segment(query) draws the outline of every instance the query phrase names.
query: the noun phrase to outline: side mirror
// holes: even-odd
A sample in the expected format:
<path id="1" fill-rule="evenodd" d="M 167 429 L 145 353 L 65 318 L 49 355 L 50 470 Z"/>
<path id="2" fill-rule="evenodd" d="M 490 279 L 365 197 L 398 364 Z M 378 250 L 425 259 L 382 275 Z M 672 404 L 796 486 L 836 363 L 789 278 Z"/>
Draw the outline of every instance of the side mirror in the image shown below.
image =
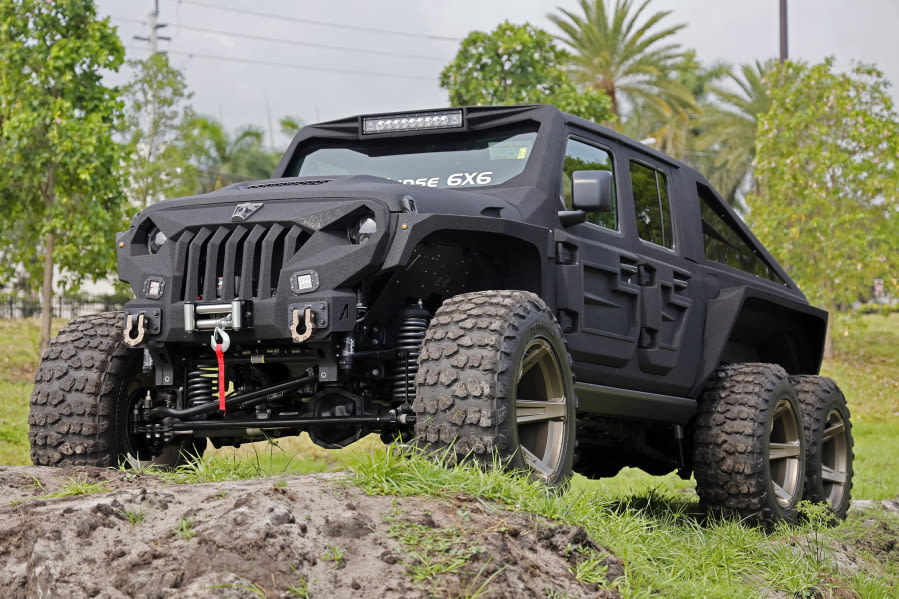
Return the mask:
<path id="1" fill-rule="evenodd" d="M 575 171 L 572 175 L 572 205 L 576 210 L 608 212 L 613 209 L 613 175 L 611 171 L 591 170 L 589 171 Z"/>

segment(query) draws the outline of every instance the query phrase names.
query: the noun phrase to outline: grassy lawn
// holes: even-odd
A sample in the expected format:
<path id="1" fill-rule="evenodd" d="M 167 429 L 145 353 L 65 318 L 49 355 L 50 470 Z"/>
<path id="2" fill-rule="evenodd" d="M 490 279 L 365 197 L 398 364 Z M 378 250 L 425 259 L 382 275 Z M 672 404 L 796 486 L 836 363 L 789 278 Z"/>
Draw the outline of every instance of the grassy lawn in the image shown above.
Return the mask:
<path id="1" fill-rule="evenodd" d="M 864 326 L 859 334 L 838 338 L 838 354 L 836 359 L 825 363 L 822 372 L 838 381 L 846 396 L 853 416 L 856 461 L 853 497 L 868 499 L 887 499 L 899 496 L 899 470 L 894 461 L 899 452 L 899 312 L 888 316 L 870 315 L 863 318 Z M 28 400 L 38 359 L 38 321 L 31 320 L 0 320 L 0 460 L 0 464 L 21 465 L 30 463 L 27 436 Z M 268 472 L 315 472 L 344 468 L 355 453 L 372 451 L 379 443 L 374 437 L 345 451 L 331 451 L 318 448 L 304 435 L 296 439 L 282 439 L 275 444 L 257 443 L 237 449 L 209 450 L 208 454 L 231 460 L 246 459 Z M 647 492 L 654 489 L 672 489 L 688 496 L 693 486 L 692 481 L 682 481 L 675 476 L 653 477 L 634 469 L 626 469 L 616 477 L 597 481 L 575 478 L 575 488 L 592 489 L 610 496 Z M 64 325 L 64 321 L 53 322 L 56 329 Z"/>
<path id="2" fill-rule="evenodd" d="M 39 325 L 37 319 L 0 320 L 0 465 L 19 465 L 30 464 L 28 440 L 28 404 L 36 368 L 39 361 L 38 345 L 39 333 Z M 64 325 L 63 321 L 54 322 L 54 332 Z"/>
<path id="3" fill-rule="evenodd" d="M 852 417 L 855 446 L 855 472 L 853 497 L 868 499 L 887 499 L 899 496 L 899 468 L 895 462 L 899 453 L 899 312 L 888 316 L 870 315 L 863 318 L 864 331 L 837 339 L 837 359 L 824 363 L 821 373 L 834 378 L 844 392 Z"/>
<path id="4" fill-rule="evenodd" d="M 803 524 L 764 530 L 730 520 L 714 521 L 699 512 L 692 481 L 682 481 L 672 474 L 655 478 L 635 469 L 625 469 L 616 477 L 594 481 L 575 476 L 568 493 L 558 496 L 531 482 L 501 473 L 468 468 L 444 469 L 414 454 L 400 460 L 373 435 L 340 452 L 320 449 L 305 436 L 249 445 L 236 449 L 208 449 L 202 460 L 162 476 L 189 483 L 285 474 L 349 469 L 355 482 L 371 493 L 448 497 L 460 492 L 583 527 L 624 562 L 624 575 L 613 584 L 623 598 L 663 597 L 891 597 L 899 584 L 899 566 L 890 553 L 899 535 L 899 516 L 854 511 L 845 523 L 830 529 L 812 510 Z M 899 315 L 864 317 L 868 328 L 857 336 L 840 338 L 838 358 L 825 364 L 822 372 L 836 379 L 846 393 L 853 416 L 856 455 L 853 497 L 868 499 L 895 498 L 899 493 L 899 470 L 894 462 L 899 449 L 896 420 L 899 406 Z M 28 399 L 37 362 L 37 321 L 0 321 L 0 464 L 29 464 L 27 434 Z M 593 570 L 576 573 L 586 580 L 603 580 Z M 852 562 L 852 570 L 838 567 Z"/>
<path id="5" fill-rule="evenodd" d="M 800 525 L 779 524 L 770 529 L 748 526 L 732 519 L 714 520 L 699 512 L 691 493 L 685 493 L 657 480 L 655 489 L 625 492 L 614 487 L 623 481 L 632 488 L 642 486 L 647 479 L 635 479 L 632 470 L 596 485 L 577 478 L 570 491 L 559 496 L 524 478 L 465 466 L 447 470 L 416 454 L 398 460 L 382 448 L 372 455 L 360 457 L 352 466 L 354 482 L 370 493 L 392 495 L 430 495 L 441 498 L 462 494 L 501 502 L 511 509 L 538 514 L 585 528 L 591 536 L 623 561 L 623 575 L 612 584 L 624 598 L 695 597 L 728 599 L 765 597 L 826 598 L 893 598 L 899 581 L 899 565 L 891 555 L 899 530 L 899 516 L 872 512 L 853 512 L 845 523 L 830 528 L 818 506 L 803 506 L 806 520 Z M 587 572 L 571 571 L 579 578 Z"/>

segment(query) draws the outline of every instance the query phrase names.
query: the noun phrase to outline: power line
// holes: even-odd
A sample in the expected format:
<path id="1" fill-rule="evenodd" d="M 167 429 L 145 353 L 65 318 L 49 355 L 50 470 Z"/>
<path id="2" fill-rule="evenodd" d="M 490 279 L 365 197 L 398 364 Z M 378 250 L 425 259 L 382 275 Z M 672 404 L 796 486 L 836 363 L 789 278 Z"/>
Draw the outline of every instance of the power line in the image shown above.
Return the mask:
<path id="1" fill-rule="evenodd" d="M 278 38 L 267 37 L 187 25 L 180 25 L 176 26 L 183 30 L 217 34 L 259 41 L 278 43 L 347 52 L 353 52 L 412 59 L 431 60 L 445 63 L 452 59 L 432 56 L 424 56 L 406 53 L 394 52 L 370 49 L 354 48 L 343 46 L 338 46 Z M 113 20 L 135 23 L 144 23 L 139 19 L 112 16 Z"/>
<path id="2" fill-rule="evenodd" d="M 335 28 L 352 30 L 387 35 L 397 35 L 409 38 L 417 38 L 459 43 L 461 38 L 446 36 L 388 30 L 380 28 L 360 26 L 329 22 L 253 11 L 228 7 L 192 0 L 177 0 L 181 4 L 191 5 L 218 10 L 274 19 Z"/>
<path id="3" fill-rule="evenodd" d="M 435 81 L 435 77 L 369 71 L 302 65 L 224 56 L 182 51 L 168 50 L 167 54 L 179 55 L 194 58 L 225 61 L 293 69 L 299 70 L 352 74 L 357 75 L 420 80 Z M 133 46 L 125 46 L 131 50 L 142 50 L 144 49 Z"/>

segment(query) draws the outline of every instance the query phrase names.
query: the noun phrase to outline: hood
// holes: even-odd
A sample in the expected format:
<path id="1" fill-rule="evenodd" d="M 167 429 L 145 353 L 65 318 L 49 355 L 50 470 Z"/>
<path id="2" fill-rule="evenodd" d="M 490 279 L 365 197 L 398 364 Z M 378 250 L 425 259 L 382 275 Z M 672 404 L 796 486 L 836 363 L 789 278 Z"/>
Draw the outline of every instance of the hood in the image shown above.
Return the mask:
<path id="1" fill-rule="evenodd" d="M 496 217 L 518 221 L 522 220 L 520 212 L 510 203 L 493 195 L 488 191 L 469 188 L 463 189 L 444 189 L 405 184 L 383 178 L 365 175 L 328 177 L 300 177 L 252 181 L 235 184 L 210 193 L 161 201 L 146 209 L 143 214 L 174 209 L 262 201 L 268 202 L 293 201 L 308 199 L 341 201 L 345 200 L 376 199 L 386 204 L 391 212 L 439 213 L 466 216 L 481 216 Z"/>

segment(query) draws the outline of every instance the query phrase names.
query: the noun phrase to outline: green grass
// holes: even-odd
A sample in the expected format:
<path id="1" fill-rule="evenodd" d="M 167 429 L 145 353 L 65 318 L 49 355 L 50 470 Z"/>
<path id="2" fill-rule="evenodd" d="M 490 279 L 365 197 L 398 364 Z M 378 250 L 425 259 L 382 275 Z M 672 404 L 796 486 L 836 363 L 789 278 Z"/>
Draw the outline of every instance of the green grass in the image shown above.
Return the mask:
<path id="1" fill-rule="evenodd" d="M 341 569 L 345 562 L 344 557 L 345 551 L 339 547 L 332 544 L 328 546 L 327 552 L 320 556 L 320 560 L 327 562 L 333 562 L 335 569 Z"/>
<path id="2" fill-rule="evenodd" d="M 836 380 L 844 391 L 853 417 L 856 455 L 854 497 L 869 499 L 884 499 L 899 496 L 899 471 L 891 457 L 899 454 L 899 433 L 896 426 L 899 411 L 899 312 L 888 315 L 867 315 L 859 321 L 865 326 L 837 331 L 837 357 L 823 365 L 822 372 Z M 206 453 L 207 460 L 192 472 L 183 472 L 183 480 L 207 481 L 275 474 L 297 474 L 344 469 L 360 446 L 363 451 L 370 451 L 379 444 L 374 436 L 348 450 L 335 451 L 320 449 L 305 436 L 246 445 L 238 449 L 210 449 Z M 28 401 L 38 360 L 38 321 L 34 319 L 20 320 L 0 320 L 0 465 L 24 465 L 30 463 L 27 435 Z M 625 469 L 618 476 L 598 481 L 575 478 L 574 487 L 590 488 L 606 496 L 647 491 L 653 489 L 680 489 L 688 495 L 693 481 L 683 481 L 674 476 L 652 477 L 636 469 Z M 66 323 L 58 319 L 54 324 L 54 331 Z"/>
<path id="3" fill-rule="evenodd" d="M 584 526 L 596 540 L 625 562 L 625 574 L 613 584 L 624 597 L 754 597 L 778 593 L 784 596 L 832 596 L 887 597 L 899 584 L 899 567 L 883 558 L 884 548 L 899 535 L 899 517 L 854 513 L 837 528 L 826 528 L 812 521 L 798 527 L 781 526 L 768 532 L 733 521 L 708 521 L 699 513 L 692 481 L 683 481 L 673 475 L 654 478 L 636 469 L 625 469 L 616 477 L 594 481 L 575 476 L 569 491 L 561 497 L 527 480 L 501 473 L 468 468 L 444 469 L 416 455 L 404 456 L 395 448 L 383 448 L 374 436 L 346 450 L 334 451 L 319 449 L 305 436 L 258 443 L 235 449 L 208 450 L 201 459 L 164 476 L 182 482 L 201 482 L 349 469 L 356 483 L 370 493 L 443 496 L 457 492 L 503 503 L 510 508 L 540 514 L 556 520 Z M 837 358 L 824 364 L 822 372 L 836 379 L 844 390 L 853 416 L 856 455 L 854 497 L 869 499 L 893 498 L 899 494 L 899 472 L 893 456 L 899 455 L 899 439 L 895 424 L 899 409 L 899 313 L 888 316 L 865 316 L 866 329 L 839 336 Z M 37 321 L 0 321 L 0 464 L 28 464 L 27 422 L 28 398 L 37 361 Z M 859 549 L 860 572 L 853 574 L 838 570 L 835 549 L 843 543 Z M 602 570 L 586 559 L 575 573 L 584 581 L 601 580 Z M 193 523 L 186 515 L 172 533 L 187 540 L 194 536 Z M 95 492 L 103 489 L 81 486 L 71 479 L 61 493 Z M 410 552 L 431 550 L 408 541 Z M 425 539 L 437 548 L 443 539 Z M 308 589 L 297 587 L 297 597 Z M 410 563 L 427 564 L 410 557 Z"/>
<path id="4" fill-rule="evenodd" d="M 853 497 L 867 499 L 887 499 L 899 496 L 899 468 L 895 462 L 899 452 L 899 364 L 899 312 L 886 315 L 875 314 L 866 316 L 859 320 L 861 325 L 836 331 L 836 359 L 824 363 L 821 373 L 833 378 L 843 390 L 852 417 L 855 452 Z"/>
<path id="5" fill-rule="evenodd" d="M 495 470 L 483 470 L 469 466 L 447 469 L 413 452 L 398 452 L 391 448 L 360 457 L 353 467 L 354 482 L 371 494 L 444 496 L 460 493 L 505 504 L 509 508 L 542 515 L 558 521 L 584 526 L 594 539 L 624 561 L 624 575 L 613 583 L 623 597 L 710 597 L 733 598 L 766 596 L 777 591 L 794 597 L 829 596 L 827 592 L 855 592 L 860 597 L 885 597 L 881 591 L 899 584 L 897 573 L 873 559 L 862 575 L 838 570 L 834 549 L 849 538 L 843 529 L 864 528 L 857 514 L 850 517 L 849 524 L 831 530 L 813 512 L 804 526 L 780 525 L 770 532 L 732 520 L 708 520 L 699 512 L 696 498 L 676 490 L 662 489 L 612 496 L 600 489 L 577 485 L 560 497 L 535 482 Z M 587 563 L 579 574 L 594 581 L 600 574 Z"/>
<path id="6" fill-rule="evenodd" d="M 134 510 L 123 509 L 125 510 L 119 510 L 127 519 L 132 526 L 145 521 L 146 517 L 146 511 L 143 507 L 138 509 Z"/>
<path id="7" fill-rule="evenodd" d="M 32 389 L 34 376 L 39 360 L 39 321 L 35 319 L 6 320 L 0 318 L 0 465 L 23 465 L 31 463 L 27 436 L 28 430 L 29 397 Z M 57 319 L 53 321 L 53 335 L 65 324 L 65 320 Z"/>
<path id="8" fill-rule="evenodd" d="M 239 448 L 208 449 L 204 455 L 204 461 L 215 463 L 226 469 L 233 466 L 243 474 L 234 478 L 250 478 L 256 476 L 268 476 L 284 474 L 304 474 L 343 470 L 354 460 L 356 453 L 372 451 L 382 445 L 377 435 L 370 435 L 348 448 L 337 450 L 328 450 L 315 445 L 306 433 L 297 437 L 283 438 L 243 445 Z"/>
<path id="9" fill-rule="evenodd" d="M 182 515 L 179 520 L 173 531 L 173 533 L 182 539 L 188 541 L 196 535 L 193 529 L 194 523 L 192 519 L 186 515 Z"/>
<path id="10" fill-rule="evenodd" d="M 864 316 L 858 321 L 864 326 L 835 331 L 835 340 L 836 358 L 823 364 L 822 373 L 833 378 L 839 384 L 845 395 L 854 422 L 899 422 L 899 313 L 892 313 L 887 316 L 877 314 Z"/>
<path id="11" fill-rule="evenodd" d="M 865 422 L 853 422 L 853 433 L 855 444 L 854 478 L 852 496 L 861 499 L 879 500 L 896 498 L 899 494 L 899 467 L 897 467 L 897 456 L 899 456 L 899 434 L 896 423 L 880 422 L 873 423 Z"/>
<path id="12" fill-rule="evenodd" d="M 105 481 L 91 482 L 83 478 L 73 476 L 68 478 L 63 486 L 56 491 L 48 493 L 40 497 L 50 498 L 67 497 L 109 492 L 110 488 L 106 485 Z M 44 487 L 38 479 L 34 478 L 33 485 L 44 490 Z"/>
<path id="13" fill-rule="evenodd" d="M 34 375 L 39 359 L 38 345 L 39 325 L 37 319 L 24 319 L 20 320 L 0 320 L 0 464 L 30 464 L 27 438 L 28 428 L 28 400 L 33 384 Z M 54 323 L 57 329 L 64 323 L 60 321 Z"/>
<path id="14" fill-rule="evenodd" d="M 445 528 L 429 526 L 409 521 L 409 512 L 401 508 L 395 508 L 384 517 L 384 521 L 389 525 L 388 536 L 397 542 L 404 556 L 404 564 L 407 569 L 407 574 L 418 588 L 424 590 L 431 586 L 436 578 L 442 574 L 462 572 L 469 564 L 475 555 L 485 550 L 470 539 L 471 529 L 460 525 Z"/>

